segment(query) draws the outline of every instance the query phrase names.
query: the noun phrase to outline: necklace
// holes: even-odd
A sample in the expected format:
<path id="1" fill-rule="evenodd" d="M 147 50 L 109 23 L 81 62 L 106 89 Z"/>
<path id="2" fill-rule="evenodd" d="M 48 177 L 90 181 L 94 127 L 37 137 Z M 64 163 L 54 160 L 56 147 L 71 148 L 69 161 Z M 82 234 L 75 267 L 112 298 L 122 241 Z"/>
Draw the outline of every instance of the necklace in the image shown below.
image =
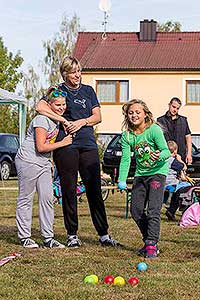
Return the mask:
<path id="1" fill-rule="evenodd" d="M 67 90 L 71 95 L 76 96 L 77 96 L 81 87 L 81 85 L 79 85 L 79 87 L 75 89 L 70 88 L 65 84 L 64 84 L 67 89 Z"/>

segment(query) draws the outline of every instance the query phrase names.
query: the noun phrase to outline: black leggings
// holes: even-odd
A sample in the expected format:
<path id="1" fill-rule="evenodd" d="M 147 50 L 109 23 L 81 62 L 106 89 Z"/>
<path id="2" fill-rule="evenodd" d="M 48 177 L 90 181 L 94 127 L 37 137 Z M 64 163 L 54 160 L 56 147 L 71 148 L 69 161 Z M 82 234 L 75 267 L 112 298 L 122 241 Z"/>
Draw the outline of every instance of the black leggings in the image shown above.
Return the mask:
<path id="1" fill-rule="evenodd" d="M 54 151 L 54 159 L 60 178 L 62 194 L 62 201 L 64 220 L 65 225 L 68 235 L 76 235 L 78 228 L 78 223 L 77 200 L 76 189 L 78 173 L 79 172 L 86 189 L 86 193 L 93 223 L 97 231 L 100 236 L 104 235 L 108 233 L 108 226 L 105 208 L 101 192 L 101 188 L 100 165 L 98 151 L 97 149 L 91 150 L 73 149 L 70 147 L 64 147 L 58 149 Z"/>

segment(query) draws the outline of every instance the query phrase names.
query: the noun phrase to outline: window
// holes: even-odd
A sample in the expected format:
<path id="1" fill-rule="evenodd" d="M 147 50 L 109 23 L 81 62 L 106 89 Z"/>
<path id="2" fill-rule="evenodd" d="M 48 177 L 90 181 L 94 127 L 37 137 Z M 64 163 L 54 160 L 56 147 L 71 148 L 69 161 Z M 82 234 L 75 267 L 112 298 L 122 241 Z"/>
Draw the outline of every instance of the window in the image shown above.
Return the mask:
<path id="1" fill-rule="evenodd" d="M 128 101 L 129 97 L 129 81 L 127 80 L 97 80 L 96 83 L 97 96 L 100 102 L 103 103 L 119 104 L 124 102 Z"/>
<path id="2" fill-rule="evenodd" d="M 200 135 L 192 135 L 192 141 L 194 145 L 198 148 L 200 148 Z M 194 148 L 193 146 L 192 150 L 193 152 L 193 148 Z"/>
<path id="3" fill-rule="evenodd" d="M 200 80 L 187 80 L 186 83 L 186 94 L 187 104 L 200 104 Z"/>

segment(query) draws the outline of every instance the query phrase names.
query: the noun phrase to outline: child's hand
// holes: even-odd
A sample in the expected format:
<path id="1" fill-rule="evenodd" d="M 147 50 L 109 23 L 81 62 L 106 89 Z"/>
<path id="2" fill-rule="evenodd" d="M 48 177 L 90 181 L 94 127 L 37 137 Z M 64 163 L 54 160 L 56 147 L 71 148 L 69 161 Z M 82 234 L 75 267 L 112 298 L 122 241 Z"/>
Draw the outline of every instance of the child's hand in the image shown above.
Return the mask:
<path id="1" fill-rule="evenodd" d="M 151 151 L 150 156 L 151 154 L 151 159 L 154 161 L 159 159 L 160 155 L 160 152 L 161 151 L 157 150 L 154 152 Z"/>
<path id="2" fill-rule="evenodd" d="M 73 136 L 72 134 L 69 135 L 63 138 L 61 142 L 62 142 L 62 146 L 66 146 L 72 144 Z"/>
<path id="3" fill-rule="evenodd" d="M 183 171 L 181 171 L 180 176 L 182 181 L 187 181 L 187 177 L 185 172 Z"/>

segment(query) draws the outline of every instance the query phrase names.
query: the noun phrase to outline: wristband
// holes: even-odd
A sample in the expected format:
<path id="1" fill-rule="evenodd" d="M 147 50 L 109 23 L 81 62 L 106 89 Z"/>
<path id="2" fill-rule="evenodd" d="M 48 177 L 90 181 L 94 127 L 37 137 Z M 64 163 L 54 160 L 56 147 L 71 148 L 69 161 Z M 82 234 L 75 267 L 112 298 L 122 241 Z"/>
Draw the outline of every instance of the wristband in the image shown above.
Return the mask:
<path id="1" fill-rule="evenodd" d="M 85 126 L 87 126 L 89 123 L 88 119 L 86 117 L 85 122 L 86 122 Z"/>

